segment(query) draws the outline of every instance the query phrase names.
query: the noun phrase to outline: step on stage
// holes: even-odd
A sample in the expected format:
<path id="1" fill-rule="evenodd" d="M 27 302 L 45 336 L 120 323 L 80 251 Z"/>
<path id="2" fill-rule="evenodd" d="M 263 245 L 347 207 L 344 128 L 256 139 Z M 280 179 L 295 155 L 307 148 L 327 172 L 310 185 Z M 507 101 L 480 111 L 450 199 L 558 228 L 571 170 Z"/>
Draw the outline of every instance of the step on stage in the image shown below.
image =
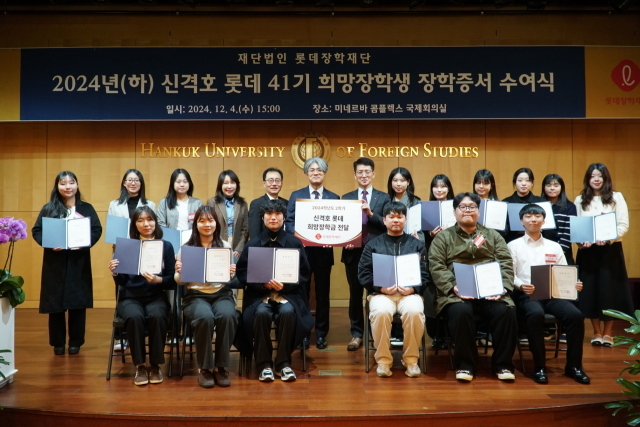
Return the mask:
<path id="1" fill-rule="evenodd" d="M 158 427 L 217 425 L 299 426 L 306 424 L 337 426 L 397 427 L 422 425 L 459 426 L 576 426 L 583 427 L 625 425 L 626 412 L 613 417 L 603 403 L 624 399 L 616 379 L 626 360 L 632 360 L 623 348 L 592 347 L 585 338 L 584 366 L 593 383 L 582 386 L 563 375 L 565 356 L 562 352 L 557 360 L 548 354 L 549 385 L 537 385 L 529 377 L 533 368 L 530 352 L 524 351 L 527 376 L 517 370 L 515 383 L 503 383 L 489 372 L 489 356 L 481 355 L 481 365 L 477 377 L 470 383 L 456 382 L 445 350 L 436 355 L 428 348 L 428 374 L 415 378 L 405 377 L 397 351 L 392 378 L 378 378 L 373 365 L 370 374 L 365 373 L 363 348 L 353 353 L 345 350 L 349 340 L 347 308 L 332 309 L 332 327 L 327 350 L 318 351 L 313 344 L 308 352 L 308 370 L 304 374 L 298 351 L 294 355 L 294 366 L 298 379 L 293 383 L 259 383 L 255 370 L 247 377 L 238 377 L 238 355 L 232 354 L 231 388 L 202 389 L 197 385 L 195 363 L 186 359 L 185 376 L 181 378 L 175 361 L 173 377 L 167 378 L 167 364 L 163 368 L 165 383 L 138 387 L 133 385 L 134 367 L 128 358 L 126 365 L 114 358 L 111 380 L 105 381 L 113 309 L 88 309 L 86 342 L 78 356 L 55 356 L 48 343 L 47 316 L 38 314 L 36 309 L 19 309 L 16 313 L 16 355 L 18 372 L 13 383 L 0 389 L 0 405 L 6 407 L 0 414 L 0 423 L 3 427 L 62 426 L 117 427 L 121 426 Z M 617 322 L 614 332 L 620 334 L 625 324 Z M 587 323 L 586 329 L 590 335 L 591 326 Z"/>

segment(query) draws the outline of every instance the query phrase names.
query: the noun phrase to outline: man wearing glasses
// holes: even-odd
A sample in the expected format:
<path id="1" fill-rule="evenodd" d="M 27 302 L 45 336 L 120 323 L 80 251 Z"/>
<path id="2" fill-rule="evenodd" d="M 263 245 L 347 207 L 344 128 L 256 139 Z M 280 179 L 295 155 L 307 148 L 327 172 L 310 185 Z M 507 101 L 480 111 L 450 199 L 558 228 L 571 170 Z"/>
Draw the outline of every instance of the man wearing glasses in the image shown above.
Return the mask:
<path id="1" fill-rule="evenodd" d="M 355 351 L 361 346 L 364 328 L 363 295 L 363 287 L 358 278 L 358 267 L 365 243 L 381 234 L 386 232 L 386 228 L 383 222 L 383 206 L 390 201 L 388 194 L 373 188 L 372 182 L 375 177 L 375 162 L 368 158 L 360 158 L 353 163 L 354 169 L 354 177 L 358 185 L 357 189 L 342 196 L 342 200 L 362 200 L 362 246 L 357 248 L 352 245 L 347 245 L 343 250 L 341 260 L 345 265 L 346 275 L 350 290 L 349 309 L 350 329 L 352 338 L 347 347 L 347 351 Z"/>
<path id="2" fill-rule="evenodd" d="M 329 329 L 330 299 L 330 282 L 331 270 L 334 263 L 333 247 L 316 247 L 306 246 L 305 250 L 311 269 L 315 284 L 316 310 L 315 328 L 317 341 L 315 346 L 319 349 L 324 349 L 328 346 L 326 339 Z M 338 195 L 324 188 L 323 183 L 328 169 L 328 165 L 325 160 L 319 157 L 307 159 L 302 169 L 309 179 L 309 186 L 295 191 L 291 194 L 288 204 L 285 225 L 286 232 L 293 235 L 295 230 L 296 199 L 340 199 Z M 310 281 L 306 282 L 307 299 L 310 293 Z"/>
<path id="3" fill-rule="evenodd" d="M 492 369 L 501 381 L 515 380 L 512 358 L 516 347 L 517 325 L 513 301 L 509 295 L 513 290 L 514 277 L 512 256 L 502 236 L 493 229 L 486 228 L 478 223 L 480 199 L 478 195 L 466 192 L 458 194 L 453 200 L 454 212 L 457 224 L 441 232 L 434 238 L 429 253 L 429 262 L 432 279 L 436 286 L 436 314 L 447 321 L 448 331 L 454 342 L 454 363 L 456 371 L 456 378 L 460 381 L 471 381 L 475 375 L 478 363 L 478 352 L 475 341 L 475 326 L 474 315 L 478 315 L 490 324 L 490 330 L 493 344 Z M 454 262 L 472 265 L 494 262 L 499 261 L 504 290 L 502 295 L 480 299 L 474 299 L 459 293 L 453 269 Z"/>
<path id="4" fill-rule="evenodd" d="M 283 175 L 282 171 L 276 168 L 270 167 L 263 172 L 263 184 L 266 194 L 254 200 L 250 204 L 249 215 L 249 239 L 259 236 L 265 228 L 264 224 L 262 220 L 260 210 L 263 204 L 270 200 L 282 200 L 286 206 L 288 202 L 285 198 L 279 197 L 279 192 L 281 191 L 283 182 Z"/>

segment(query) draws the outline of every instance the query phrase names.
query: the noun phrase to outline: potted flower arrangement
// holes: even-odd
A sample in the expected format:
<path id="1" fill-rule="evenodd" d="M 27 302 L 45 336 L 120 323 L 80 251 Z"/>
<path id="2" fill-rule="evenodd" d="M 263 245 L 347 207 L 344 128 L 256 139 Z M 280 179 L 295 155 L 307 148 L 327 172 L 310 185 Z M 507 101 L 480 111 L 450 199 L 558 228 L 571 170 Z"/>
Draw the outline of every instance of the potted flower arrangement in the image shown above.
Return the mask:
<path id="1" fill-rule="evenodd" d="M 13 361 L 14 337 L 14 317 L 13 308 L 25 301 L 25 294 L 22 288 L 24 280 L 21 276 L 12 276 L 11 269 L 15 245 L 18 240 L 27 238 L 26 228 L 26 224 L 23 220 L 7 217 L 0 219 L 0 245 L 9 243 L 7 257 L 3 269 L 0 270 L 0 353 L 7 353 L 7 358 L 0 358 L 0 387 L 4 386 L 7 382 L 11 382 L 16 370 L 9 367 Z"/>

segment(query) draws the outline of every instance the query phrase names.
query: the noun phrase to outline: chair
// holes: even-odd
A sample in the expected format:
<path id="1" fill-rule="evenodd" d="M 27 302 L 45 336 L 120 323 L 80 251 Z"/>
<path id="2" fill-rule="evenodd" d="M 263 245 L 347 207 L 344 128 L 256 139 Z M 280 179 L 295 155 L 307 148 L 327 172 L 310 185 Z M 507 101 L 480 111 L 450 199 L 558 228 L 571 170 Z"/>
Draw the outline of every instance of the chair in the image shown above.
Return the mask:
<path id="1" fill-rule="evenodd" d="M 365 349 L 365 372 L 369 374 L 371 366 L 370 357 L 370 352 L 376 350 L 373 339 L 371 335 L 371 325 L 369 319 L 370 311 L 368 297 L 365 303 L 365 321 L 367 324 L 364 330 L 364 340 L 363 338 Z M 423 374 L 427 374 L 426 341 L 426 326 L 421 341 L 421 346 L 419 349 L 419 359 L 418 361 Z M 397 313 L 393 315 L 392 323 L 401 322 L 401 316 Z"/>
<path id="2" fill-rule="evenodd" d="M 253 352 L 249 355 L 242 355 L 243 363 L 245 368 L 245 372 L 247 375 L 250 373 L 254 356 Z M 300 355 L 302 359 L 303 366 L 302 368 L 303 372 L 307 372 L 307 365 L 306 350 L 303 342 L 300 346 Z M 276 327 L 275 322 L 272 322 L 271 333 L 271 339 L 272 343 L 277 343 L 276 337 Z M 277 351 L 277 344 L 273 345 L 273 351 Z"/>
<path id="3" fill-rule="evenodd" d="M 554 358 L 558 357 L 560 351 L 567 351 L 566 347 L 564 348 L 560 348 L 560 337 L 563 332 L 562 327 L 560 320 L 556 317 L 548 313 L 544 313 L 544 329 L 545 335 L 555 335 L 555 339 L 551 340 L 554 344 L 554 348 L 545 348 L 546 351 L 550 352 L 554 352 Z M 528 347 L 528 343 L 524 347 L 526 350 Z"/>

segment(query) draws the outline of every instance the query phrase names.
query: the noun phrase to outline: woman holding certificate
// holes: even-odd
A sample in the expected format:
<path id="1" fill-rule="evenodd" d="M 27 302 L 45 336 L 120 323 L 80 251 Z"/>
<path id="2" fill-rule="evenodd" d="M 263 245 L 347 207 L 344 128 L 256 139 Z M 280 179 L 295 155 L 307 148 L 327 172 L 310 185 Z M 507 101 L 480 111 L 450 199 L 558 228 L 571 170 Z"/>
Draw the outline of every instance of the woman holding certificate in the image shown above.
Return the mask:
<path id="1" fill-rule="evenodd" d="M 155 240 L 162 243 L 160 251 L 160 246 L 150 248 L 150 252 L 141 251 L 140 274 L 127 274 L 114 272 L 120 263 L 118 259 L 111 260 L 108 265 L 118 289 L 117 313 L 124 321 L 124 328 L 127 334 L 133 362 L 137 369 L 134 382 L 138 386 L 161 383 L 163 378 L 159 365 L 164 363 L 164 348 L 168 325 L 170 306 L 164 290 L 175 289 L 174 272 L 175 253 L 170 242 L 160 240 L 163 236 L 162 229 L 158 226 L 156 214 L 149 206 L 141 206 L 133 212 L 129 233 L 132 239 L 138 239 L 142 241 Z M 148 332 L 150 369 L 145 364 L 145 325 Z M 154 273 L 149 271 L 148 265 L 158 265 L 158 272 Z"/>
<path id="2" fill-rule="evenodd" d="M 159 226 L 180 230 L 187 230 L 191 229 L 195 212 L 202 204 L 201 200 L 193 197 L 194 186 L 189 173 L 183 169 L 177 169 L 171 174 L 170 182 L 166 197 L 161 200 L 157 212 Z"/>
<path id="3" fill-rule="evenodd" d="M 125 172 L 122 180 L 120 190 L 120 194 L 119 198 L 110 202 L 108 210 L 108 214 L 126 218 L 130 218 L 136 208 L 145 205 L 149 206 L 152 210 L 156 209 L 155 203 L 147 199 L 145 193 L 145 184 L 143 176 L 137 169 L 130 169 Z"/>
<path id="4" fill-rule="evenodd" d="M 482 169 L 477 171 L 473 179 L 473 193 L 477 194 L 482 199 L 498 201 L 497 189 L 494 176 L 490 171 L 486 169 Z"/>
<path id="5" fill-rule="evenodd" d="M 556 174 L 549 174 L 543 179 L 542 186 L 543 190 L 541 196 L 551 203 L 557 228 L 543 231 L 543 236 L 547 239 L 551 240 L 560 244 L 563 250 L 568 265 L 575 265 L 570 237 L 570 216 L 577 216 L 577 212 L 576 205 L 567 199 L 565 188 L 565 184 L 563 178 Z"/>
<path id="6" fill-rule="evenodd" d="M 90 249 L 99 239 L 102 233 L 102 228 L 97 214 L 92 205 L 83 201 L 80 192 L 76 175 L 69 171 L 62 171 L 57 176 L 50 197 L 50 201 L 43 207 L 32 230 L 33 239 L 44 248 L 39 312 L 49 314 L 49 344 L 54 347 L 54 355 L 64 355 L 67 335 L 65 312 L 68 311 L 69 355 L 77 354 L 84 343 L 86 316 L 86 308 L 93 308 L 92 277 Z M 58 247 L 44 247 L 43 240 L 51 230 L 43 226 L 44 218 L 68 219 L 89 218 L 90 224 L 89 235 L 77 236 L 79 240 L 86 240 L 86 246 L 69 249 Z"/>
<path id="7" fill-rule="evenodd" d="M 452 184 L 449 178 L 443 174 L 438 174 L 432 179 L 430 187 L 431 189 L 429 201 L 439 201 L 452 200 L 454 196 L 454 192 Z M 440 225 L 434 229 L 429 231 L 430 240 L 431 240 L 443 229 Z M 431 242 L 430 241 L 427 243 L 427 251 Z"/>
<path id="8" fill-rule="evenodd" d="M 230 287 L 223 283 L 210 283 L 204 279 L 202 283 L 194 282 L 183 282 L 183 276 L 187 278 L 187 271 L 183 271 L 182 252 L 186 252 L 189 247 L 216 248 L 228 248 L 229 261 L 231 261 L 231 245 L 220 238 L 221 230 L 224 226 L 220 222 L 214 208 L 208 205 L 203 205 L 196 211 L 193 226 L 191 237 L 181 251 L 176 262 L 175 280 L 187 289 L 182 299 L 182 304 L 185 315 L 192 327 L 196 346 L 197 362 L 199 370 L 197 379 L 200 386 L 208 389 L 217 385 L 225 388 L 230 385 L 229 375 L 225 368 L 230 365 L 230 350 L 236 331 L 238 323 L 235 298 Z M 235 274 L 236 264 L 229 262 L 229 279 Z M 215 346 L 215 361 L 212 351 L 211 343 L 214 329 L 216 333 Z"/>
<path id="9" fill-rule="evenodd" d="M 389 195 L 392 202 L 397 201 L 403 204 L 408 209 L 420 203 L 421 199 L 414 194 L 415 188 L 411 174 L 409 170 L 403 167 L 399 167 L 392 170 L 389 176 L 387 186 Z M 412 234 L 422 242 L 426 241 L 423 231 L 418 231 Z"/>
<path id="10" fill-rule="evenodd" d="M 589 166 L 585 174 L 581 193 L 575 200 L 578 216 L 595 216 L 606 213 L 615 212 L 617 225 L 617 239 L 607 241 L 585 242 L 578 245 L 577 262 L 580 278 L 584 285 L 579 301 L 580 308 L 585 318 L 590 318 L 594 330 L 591 344 L 609 347 L 613 344 L 612 334 L 613 319 L 602 314 L 602 310 L 609 309 L 618 310 L 631 315 L 633 311 L 621 239 L 629 227 L 629 216 L 626 201 L 621 193 L 613 191 L 611 176 L 605 164 L 595 163 Z"/>
<path id="11" fill-rule="evenodd" d="M 527 204 L 531 203 L 544 202 L 544 198 L 534 195 L 532 191 L 534 184 L 534 175 L 531 169 L 527 168 L 520 168 L 513 174 L 513 185 L 516 190 L 512 195 L 502 200 L 509 203 Z M 524 231 L 512 231 L 508 230 L 505 239 L 507 243 L 524 235 Z"/>

